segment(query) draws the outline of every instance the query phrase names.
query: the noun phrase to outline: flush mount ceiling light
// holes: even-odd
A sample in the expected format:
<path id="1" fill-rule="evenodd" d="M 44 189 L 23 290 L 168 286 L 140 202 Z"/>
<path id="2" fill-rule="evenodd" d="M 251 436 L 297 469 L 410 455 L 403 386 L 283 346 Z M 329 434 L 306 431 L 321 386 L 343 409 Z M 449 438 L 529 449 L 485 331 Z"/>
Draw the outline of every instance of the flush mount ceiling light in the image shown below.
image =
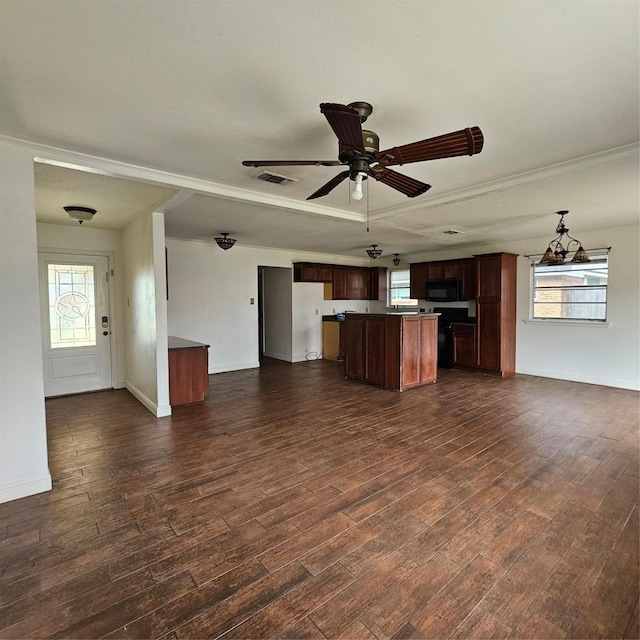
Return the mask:
<path id="1" fill-rule="evenodd" d="M 559 235 L 550 242 L 547 249 L 540 260 L 540 264 L 556 265 L 563 264 L 568 253 L 574 250 L 576 251 L 570 263 L 585 263 L 590 262 L 589 256 L 579 241 L 569 235 L 569 230 L 564 223 L 564 216 L 570 212 L 566 210 L 555 212 L 560 216 L 560 220 L 555 230 Z M 566 235 L 566 238 L 563 245 L 563 239 Z"/>
<path id="2" fill-rule="evenodd" d="M 372 248 L 366 250 L 366 252 L 371 259 L 376 259 L 384 252 L 380 249 L 378 249 L 376 244 L 372 244 Z"/>
<path id="3" fill-rule="evenodd" d="M 214 238 L 219 247 L 226 251 L 234 246 L 237 240 L 229 237 L 229 233 L 223 232 L 220 237 L 216 237 Z"/>
<path id="4" fill-rule="evenodd" d="M 392 260 L 394 265 L 397 266 L 399 265 L 401 261 L 400 257 L 398 253 L 394 253 L 393 255 L 393 259 Z"/>
<path id="5" fill-rule="evenodd" d="M 64 209 L 72 219 L 76 220 L 80 224 L 84 223 L 83 222 L 92 220 L 96 212 L 96 209 L 80 206 L 63 206 Z"/>

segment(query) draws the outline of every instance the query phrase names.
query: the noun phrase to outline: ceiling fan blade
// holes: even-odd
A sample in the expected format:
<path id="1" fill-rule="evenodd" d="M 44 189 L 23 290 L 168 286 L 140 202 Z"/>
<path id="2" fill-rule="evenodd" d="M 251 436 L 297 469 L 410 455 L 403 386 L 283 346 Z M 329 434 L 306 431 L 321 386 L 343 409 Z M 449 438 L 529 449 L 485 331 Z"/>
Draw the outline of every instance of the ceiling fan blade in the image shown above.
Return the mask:
<path id="1" fill-rule="evenodd" d="M 421 195 L 430 189 L 431 185 L 422 182 L 410 177 L 387 168 L 384 168 L 381 172 L 374 169 L 369 170 L 368 175 L 385 184 L 397 190 L 411 198 Z"/>
<path id="2" fill-rule="evenodd" d="M 475 126 L 458 131 L 382 151 L 376 152 L 375 157 L 382 165 L 400 165 L 408 163 L 451 157 L 477 154 L 482 150 L 484 140 L 483 135 L 479 127 Z"/>
<path id="3" fill-rule="evenodd" d="M 244 160 L 241 165 L 252 167 L 271 166 L 339 166 L 343 163 L 337 160 L 333 161 L 307 160 L 289 160 L 291 161 L 283 160 L 282 161 L 276 160 Z"/>
<path id="4" fill-rule="evenodd" d="M 323 113 L 338 138 L 341 150 L 356 150 L 364 155 L 365 151 L 364 147 L 360 115 L 356 109 L 345 105 L 330 103 L 324 103 L 320 104 L 321 113 Z"/>
<path id="5" fill-rule="evenodd" d="M 350 175 L 350 171 L 343 171 L 337 175 L 315 192 L 306 199 L 309 200 L 324 196 L 331 192 L 332 190 L 346 178 Z"/>

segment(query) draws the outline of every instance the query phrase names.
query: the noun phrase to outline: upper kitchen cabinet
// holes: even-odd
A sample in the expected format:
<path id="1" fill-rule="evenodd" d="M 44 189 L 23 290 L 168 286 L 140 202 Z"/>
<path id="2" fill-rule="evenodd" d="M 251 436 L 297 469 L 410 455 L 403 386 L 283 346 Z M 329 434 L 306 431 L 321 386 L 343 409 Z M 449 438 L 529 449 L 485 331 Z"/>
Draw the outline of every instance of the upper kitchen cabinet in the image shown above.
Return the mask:
<path id="1" fill-rule="evenodd" d="M 299 262 L 301 263 L 294 263 L 294 282 L 332 282 L 332 266 L 323 264 Z"/>
<path id="2" fill-rule="evenodd" d="M 341 265 L 330 265 L 318 263 L 301 263 L 294 263 L 294 282 L 322 282 L 332 284 L 326 290 L 331 292 L 330 295 L 326 294 L 325 299 L 344 300 L 386 300 L 386 279 L 387 269 L 383 267 L 360 267 Z"/>
<path id="3" fill-rule="evenodd" d="M 424 299 L 426 294 L 426 288 L 428 276 L 428 263 L 413 263 L 409 265 L 410 269 L 410 296 L 414 299 Z"/>
<path id="4" fill-rule="evenodd" d="M 460 260 L 461 286 L 461 300 L 468 301 L 476 299 L 477 295 L 477 279 L 476 275 L 477 271 L 476 262 L 475 258 L 469 258 Z"/>
<path id="5" fill-rule="evenodd" d="M 476 267 L 474 258 L 466 258 L 464 259 L 416 263 L 410 264 L 410 292 L 412 298 L 425 299 L 427 282 L 431 281 L 452 280 L 457 280 L 461 281 L 460 294 L 461 300 L 474 300 L 476 296 Z"/>
<path id="6" fill-rule="evenodd" d="M 460 261 L 456 260 L 444 261 L 428 263 L 427 279 L 431 281 L 455 279 L 461 279 L 461 268 Z"/>
<path id="7" fill-rule="evenodd" d="M 369 290 L 367 299 L 372 300 L 383 301 L 387 300 L 387 267 L 371 267 L 369 270 Z"/>
<path id="8" fill-rule="evenodd" d="M 476 313 L 477 319 L 477 366 L 488 371 L 496 372 L 503 376 L 515 374 L 516 299 L 517 254 L 507 253 L 476 255 L 477 283 Z"/>
<path id="9" fill-rule="evenodd" d="M 338 300 L 366 300 L 368 292 L 368 268 L 334 266 L 333 271 L 333 299 Z"/>

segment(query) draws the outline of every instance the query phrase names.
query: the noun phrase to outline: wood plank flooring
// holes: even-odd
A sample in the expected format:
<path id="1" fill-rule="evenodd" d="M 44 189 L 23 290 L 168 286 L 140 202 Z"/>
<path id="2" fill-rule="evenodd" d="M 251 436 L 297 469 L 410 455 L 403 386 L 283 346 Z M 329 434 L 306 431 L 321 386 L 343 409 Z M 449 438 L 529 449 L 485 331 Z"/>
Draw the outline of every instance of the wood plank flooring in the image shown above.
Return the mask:
<path id="1" fill-rule="evenodd" d="M 268 360 L 261 369 L 212 375 L 204 403 L 175 408 L 173 417 L 156 419 L 123 389 L 46 401 L 53 491 L 0 505 L 0 638 L 638 638 L 639 461 L 638 392 L 519 375 L 504 379 L 472 372 L 440 370 L 438 384 L 399 393 L 345 380 L 336 362 L 320 361 L 292 364 Z"/>

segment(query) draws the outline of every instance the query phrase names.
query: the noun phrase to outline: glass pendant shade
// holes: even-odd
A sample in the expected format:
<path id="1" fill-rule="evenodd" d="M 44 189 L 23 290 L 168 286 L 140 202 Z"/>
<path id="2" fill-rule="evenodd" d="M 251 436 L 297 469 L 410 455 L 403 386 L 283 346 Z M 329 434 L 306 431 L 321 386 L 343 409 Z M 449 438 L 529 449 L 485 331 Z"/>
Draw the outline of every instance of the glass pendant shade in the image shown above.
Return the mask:
<path id="1" fill-rule="evenodd" d="M 221 236 L 223 237 L 216 237 L 214 238 L 219 247 L 226 251 L 234 246 L 236 242 L 236 239 L 230 238 L 228 237 L 229 233 L 222 233 Z"/>
<path id="2" fill-rule="evenodd" d="M 555 258 L 550 246 L 549 246 L 543 255 L 540 261 L 540 263 L 545 264 L 552 264 L 555 262 Z"/>
<path id="3" fill-rule="evenodd" d="M 591 261 L 587 253 L 583 248 L 581 244 L 579 248 L 576 252 L 571 262 L 574 263 L 586 263 Z"/>

